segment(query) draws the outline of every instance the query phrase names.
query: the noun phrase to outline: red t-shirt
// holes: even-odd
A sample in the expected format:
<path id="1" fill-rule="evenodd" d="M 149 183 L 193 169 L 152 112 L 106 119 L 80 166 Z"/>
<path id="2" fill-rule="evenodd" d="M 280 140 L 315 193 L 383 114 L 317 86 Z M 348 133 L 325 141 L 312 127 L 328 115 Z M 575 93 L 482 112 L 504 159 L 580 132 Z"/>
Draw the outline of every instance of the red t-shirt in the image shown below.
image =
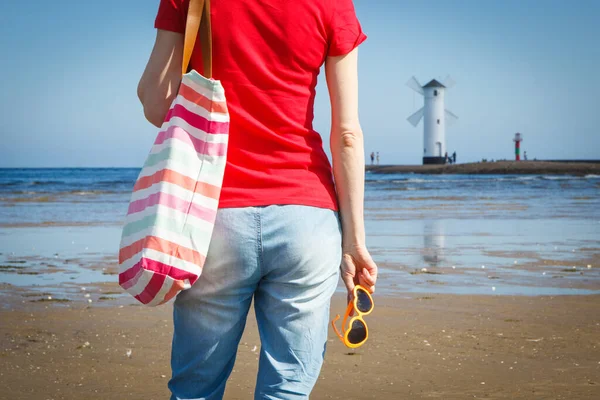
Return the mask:
<path id="1" fill-rule="evenodd" d="M 211 5 L 211 17 L 213 40 L 213 78 L 222 81 L 230 114 L 230 128 L 227 161 L 219 206 L 223 208 L 285 204 L 294 204 L 337 209 L 337 202 L 330 164 L 323 149 L 321 138 L 313 128 L 313 109 L 317 76 L 327 56 L 337 56 L 347 54 L 366 39 L 356 16 L 352 0 L 264 0 L 260 2 L 243 0 L 212 0 Z M 161 0 L 155 23 L 155 28 L 184 33 L 189 0 Z M 202 72 L 202 61 L 199 38 L 191 59 L 191 67 Z"/>

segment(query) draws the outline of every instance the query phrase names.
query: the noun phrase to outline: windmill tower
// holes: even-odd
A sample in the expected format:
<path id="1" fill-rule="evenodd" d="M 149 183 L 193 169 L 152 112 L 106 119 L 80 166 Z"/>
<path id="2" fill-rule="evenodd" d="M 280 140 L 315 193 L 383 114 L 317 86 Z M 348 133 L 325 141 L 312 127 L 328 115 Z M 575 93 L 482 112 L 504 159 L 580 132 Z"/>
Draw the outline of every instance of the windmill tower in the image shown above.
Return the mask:
<path id="1" fill-rule="evenodd" d="M 413 114 L 407 119 L 415 128 L 423 117 L 424 125 L 424 145 L 423 164 L 444 164 L 446 151 L 445 134 L 446 123 L 450 125 L 459 118 L 455 114 L 445 109 L 444 104 L 445 90 L 454 86 L 454 82 L 449 76 L 442 83 L 434 79 L 422 87 L 414 76 L 407 82 L 408 86 L 424 97 L 424 106 Z"/>

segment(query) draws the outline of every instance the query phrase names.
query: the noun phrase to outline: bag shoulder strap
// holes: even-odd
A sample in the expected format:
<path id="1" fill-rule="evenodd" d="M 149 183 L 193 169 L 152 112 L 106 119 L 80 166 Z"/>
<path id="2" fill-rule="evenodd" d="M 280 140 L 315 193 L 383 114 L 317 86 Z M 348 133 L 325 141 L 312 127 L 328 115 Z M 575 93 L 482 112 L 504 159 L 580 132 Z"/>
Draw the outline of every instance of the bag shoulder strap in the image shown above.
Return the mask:
<path id="1" fill-rule="evenodd" d="M 191 57 L 197 37 L 199 31 L 201 41 L 204 76 L 208 78 L 212 78 L 212 39 L 210 9 L 210 0 L 190 0 L 187 17 L 184 41 L 184 48 L 182 66 L 182 75 L 187 73 Z"/>

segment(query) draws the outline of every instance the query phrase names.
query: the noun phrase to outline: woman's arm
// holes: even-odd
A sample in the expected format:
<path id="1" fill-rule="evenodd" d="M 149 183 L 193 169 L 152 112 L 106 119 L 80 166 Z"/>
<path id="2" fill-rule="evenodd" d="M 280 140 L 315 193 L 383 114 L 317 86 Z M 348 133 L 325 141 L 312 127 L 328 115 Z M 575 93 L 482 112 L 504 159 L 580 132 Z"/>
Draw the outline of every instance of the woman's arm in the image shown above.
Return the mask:
<path id="1" fill-rule="evenodd" d="M 174 98 L 176 96 L 181 80 L 181 74 L 184 36 L 182 34 L 158 29 L 154 47 L 147 65 L 138 85 L 138 96 L 143 106 L 145 116 L 147 120 L 157 127 L 161 126 Z"/>
<path id="2" fill-rule="evenodd" d="M 366 248 L 365 239 L 364 216 L 364 177 L 365 169 L 363 135 L 358 116 L 358 84 L 357 67 L 358 49 L 355 49 L 346 55 L 327 58 L 325 67 L 332 112 L 332 123 L 330 143 L 333 162 L 333 170 L 341 215 L 343 256 L 342 261 L 342 277 L 350 297 L 355 285 L 359 283 L 369 290 L 374 291 L 377 275 L 377 267 Z"/>

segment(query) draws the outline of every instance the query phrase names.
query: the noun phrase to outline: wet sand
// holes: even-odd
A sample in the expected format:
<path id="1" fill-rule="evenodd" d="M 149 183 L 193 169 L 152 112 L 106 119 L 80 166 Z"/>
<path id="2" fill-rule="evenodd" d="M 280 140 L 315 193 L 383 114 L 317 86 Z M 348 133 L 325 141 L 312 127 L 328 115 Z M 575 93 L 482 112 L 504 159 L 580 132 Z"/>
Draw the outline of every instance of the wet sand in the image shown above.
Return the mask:
<path id="1" fill-rule="evenodd" d="M 453 165 L 367 165 L 366 170 L 375 173 L 407 173 L 430 174 L 522 174 L 547 175 L 573 175 L 580 176 L 600 174 L 600 163 L 559 162 L 539 161 L 499 161 L 495 162 L 460 163 Z"/>
<path id="2" fill-rule="evenodd" d="M 376 296 L 376 310 L 368 319 L 370 338 L 366 345 L 355 351 L 344 348 L 331 330 L 325 365 L 311 399 L 460 399 L 473 398 L 498 399 L 600 399 L 600 296 L 517 297 L 509 296 L 472 296 L 425 294 L 399 294 L 394 296 Z M 0 397 L 8 399 L 167 399 L 171 333 L 171 305 L 149 309 L 132 305 L 127 298 L 112 299 L 102 294 L 120 291 L 114 282 L 86 288 L 80 299 L 69 302 L 38 301 L 46 297 L 11 286 L 2 287 L 4 309 L 0 313 Z M 260 346 L 254 316 L 250 315 L 245 333 L 238 350 L 238 358 L 226 392 L 225 399 L 252 399 Z M 335 294 L 332 312 L 344 311 L 343 294 Z"/>

